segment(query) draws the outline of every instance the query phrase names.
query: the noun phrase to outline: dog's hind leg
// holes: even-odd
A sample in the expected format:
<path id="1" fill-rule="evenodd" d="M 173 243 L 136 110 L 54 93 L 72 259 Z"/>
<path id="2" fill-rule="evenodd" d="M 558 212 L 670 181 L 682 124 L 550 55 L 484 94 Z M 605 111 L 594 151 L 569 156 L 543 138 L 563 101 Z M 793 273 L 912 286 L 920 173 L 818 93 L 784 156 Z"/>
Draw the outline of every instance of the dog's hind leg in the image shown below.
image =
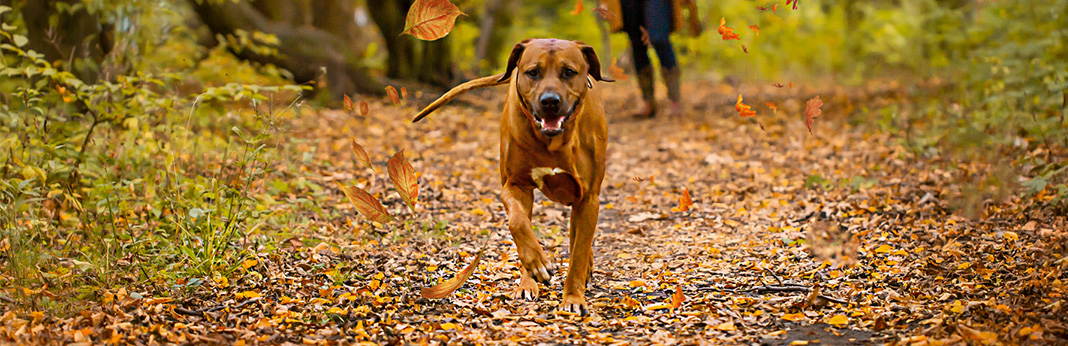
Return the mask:
<path id="1" fill-rule="evenodd" d="M 592 246 L 598 218 L 599 208 L 599 195 L 594 193 L 583 196 L 583 199 L 572 207 L 569 233 L 570 237 L 570 261 L 567 276 L 564 282 L 564 292 L 560 306 L 560 310 L 584 315 L 589 312 L 585 300 L 585 291 L 591 275 L 593 255 Z"/>
<path id="2" fill-rule="evenodd" d="M 533 187 L 521 187 L 505 183 L 503 187 L 502 200 L 508 213 L 508 226 L 517 250 L 520 263 L 521 278 L 518 286 L 512 295 L 514 299 L 524 298 L 532 301 L 538 297 L 538 286 L 536 280 L 548 285 L 551 277 L 551 264 L 544 252 L 532 228 L 531 220 L 533 200 Z"/>

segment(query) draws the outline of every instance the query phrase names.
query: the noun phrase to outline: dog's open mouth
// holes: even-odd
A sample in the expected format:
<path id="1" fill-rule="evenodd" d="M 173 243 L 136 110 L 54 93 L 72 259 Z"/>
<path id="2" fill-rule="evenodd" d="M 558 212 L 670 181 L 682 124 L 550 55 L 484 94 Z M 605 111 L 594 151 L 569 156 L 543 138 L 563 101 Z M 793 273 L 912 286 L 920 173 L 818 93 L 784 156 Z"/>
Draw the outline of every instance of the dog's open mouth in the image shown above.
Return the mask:
<path id="1" fill-rule="evenodd" d="M 553 136 L 563 132 L 564 123 L 570 118 L 571 114 L 567 113 L 568 114 L 556 114 L 543 117 L 535 116 L 536 120 L 541 127 L 540 131 L 544 134 L 551 136 Z"/>

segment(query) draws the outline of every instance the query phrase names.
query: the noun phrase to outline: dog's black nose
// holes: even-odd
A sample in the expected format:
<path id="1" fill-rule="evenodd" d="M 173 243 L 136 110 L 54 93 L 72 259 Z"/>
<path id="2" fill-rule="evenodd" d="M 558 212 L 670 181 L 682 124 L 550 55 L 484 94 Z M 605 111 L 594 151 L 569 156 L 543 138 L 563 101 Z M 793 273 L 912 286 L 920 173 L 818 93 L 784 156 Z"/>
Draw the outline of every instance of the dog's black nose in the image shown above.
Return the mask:
<path id="1" fill-rule="evenodd" d="M 548 92 L 543 94 L 539 99 L 539 102 L 544 110 L 547 111 L 554 112 L 559 110 L 561 101 L 560 97 L 557 93 L 553 92 Z"/>

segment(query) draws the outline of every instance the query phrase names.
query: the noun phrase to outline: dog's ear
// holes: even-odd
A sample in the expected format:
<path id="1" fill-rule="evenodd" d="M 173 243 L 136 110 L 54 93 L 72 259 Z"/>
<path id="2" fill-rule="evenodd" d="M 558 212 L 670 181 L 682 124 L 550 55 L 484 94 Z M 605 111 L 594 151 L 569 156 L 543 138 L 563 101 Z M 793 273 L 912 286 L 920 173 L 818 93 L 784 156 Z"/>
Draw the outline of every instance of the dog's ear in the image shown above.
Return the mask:
<path id="1" fill-rule="evenodd" d="M 513 70 L 516 68 L 519 61 L 525 49 L 526 45 L 531 39 L 526 39 L 516 44 L 513 48 L 508 59 L 506 70 L 498 81 L 499 82 L 503 82 L 511 78 Z"/>
<path id="2" fill-rule="evenodd" d="M 602 77 L 601 70 L 601 65 L 597 56 L 594 48 L 579 41 L 575 42 L 580 46 L 581 51 L 588 65 L 588 74 L 598 81 L 611 82 L 615 81 L 611 79 Z"/>

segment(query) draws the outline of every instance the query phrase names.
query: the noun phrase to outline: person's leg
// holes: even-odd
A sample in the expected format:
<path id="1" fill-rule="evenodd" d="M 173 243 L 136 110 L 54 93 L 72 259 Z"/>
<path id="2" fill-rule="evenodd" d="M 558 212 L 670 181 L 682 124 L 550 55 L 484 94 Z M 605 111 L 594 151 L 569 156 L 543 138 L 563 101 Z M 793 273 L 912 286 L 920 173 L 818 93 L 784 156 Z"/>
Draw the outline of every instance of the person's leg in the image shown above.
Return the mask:
<path id="1" fill-rule="evenodd" d="M 674 19 L 671 0 L 649 0 L 645 8 L 646 18 L 646 26 L 649 33 L 649 39 L 660 61 L 662 77 L 666 85 L 671 106 L 670 112 L 677 115 L 680 111 L 679 103 L 681 99 L 679 83 L 680 75 L 674 50 L 669 38 L 673 24 Z"/>
<path id="2" fill-rule="evenodd" d="M 622 12 L 625 31 L 631 43 L 632 57 L 637 76 L 638 83 L 642 96 L 643 103 L 639 110 L 631 115 L 638 117 L 650 117 L 655 115 L 655 100 L 654 75 L 648 53 L 648 48 L 642 40 L 642 29 L 645 23 L 644 16 L 645 4 L 640 0 L 621 0 Z"/>

